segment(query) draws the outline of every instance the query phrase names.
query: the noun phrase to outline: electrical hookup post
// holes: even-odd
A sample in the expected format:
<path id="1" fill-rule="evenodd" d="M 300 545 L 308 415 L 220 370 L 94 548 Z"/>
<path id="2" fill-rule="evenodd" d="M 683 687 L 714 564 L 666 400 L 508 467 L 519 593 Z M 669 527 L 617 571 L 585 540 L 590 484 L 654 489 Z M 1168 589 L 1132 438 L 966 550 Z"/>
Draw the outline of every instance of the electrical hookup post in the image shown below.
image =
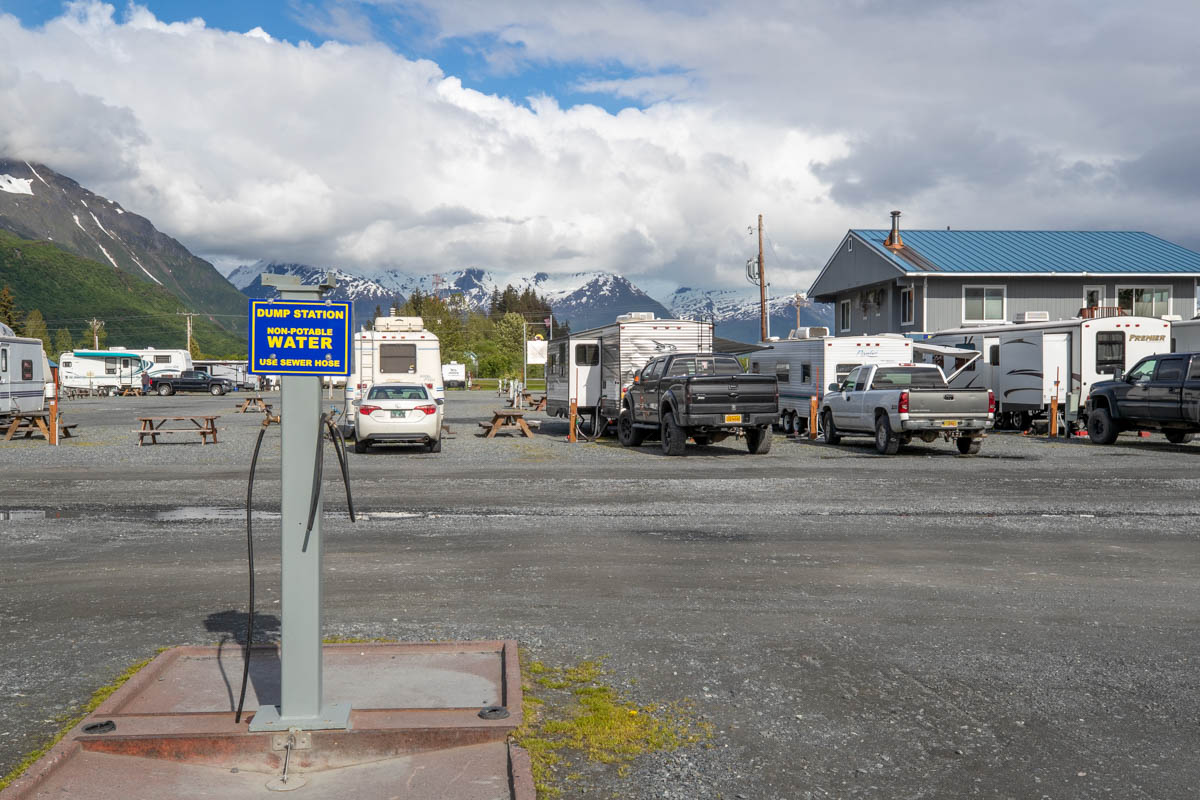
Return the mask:
<path id="1" fill-rule="evenodd" d="M 317 285 L 303 285 L 293 276 L 263 274 L 261 284 L 278 288 L 280 299 L 249 301 L 249 372 L 281 375 L 282 497 L 282 581 L 281 604 L 282 627 L 280 707 L 262 706 L 251 720 L 250 731 L 347 729 L 350 711 L 349 703 L 324 702 L 322 675 L 322 611 L 323 507 L 317 460 L 323 457 L 322 376 L 350 375 L 351 305 L 321 300 L 323 293 L 335 285 L 328 277 Z"/>

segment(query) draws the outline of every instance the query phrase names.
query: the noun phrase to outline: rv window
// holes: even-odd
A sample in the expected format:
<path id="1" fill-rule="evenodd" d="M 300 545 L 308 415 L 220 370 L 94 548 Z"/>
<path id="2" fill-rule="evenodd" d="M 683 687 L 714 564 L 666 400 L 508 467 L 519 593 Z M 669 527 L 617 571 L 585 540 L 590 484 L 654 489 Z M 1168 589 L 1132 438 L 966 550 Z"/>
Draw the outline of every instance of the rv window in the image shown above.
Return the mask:
<path id="1" fill-rule="evenodd" d="M 812 383 L 811 365 L 809 363 L 801 363 L 801 382 L 805 384 Z"/>
<path id="2" fill-rule="evenodd" d="M 780 382 L 790 382 L 790 364 L 786 362 L 781 362 L 776 364 L 775 372 L 777 380 Z"/>
<path id="3" fill-rule="evenodd" d="M 21 360 L 21 381 L 33 381 L 33 364 L 32 360 Z"/>
<path id="4" fill-rule="evenodd" d="M 1112 332 L 1097 332 L 1096 337 L 1096 372 L 1100 374 L 1112 374 L 1116 368 L 1125 369 L 1125 332 L 1110 331 Z"/>
<path id="5" fill-rule="evenodd" d="M 1000 347 L 998 344 L 994 344 L 989 347 L 989 363 L 993 366 L 999 366 L 1000 361 L 999 359 Z"/>
<path id="6" fill-rule="evenodd" d="M 1160 363 L 1155 378 L 1156 381 L 1165 382 L 1182 382 L 1185 366 L 1185 358 L 1164 358 Z"/>
<path id="7" fill-rule="evenodd" d="M 594 344 L 578 344 L 575 348 L 575 362 L 577 366 L 597 366 L 599 363 L 599 346 Z"/>
<path id="8" fill-rule="evenodd" d="M 837 364 L 835 367 L 835 372 L 836 382 L 841 383 L 851 371 L 860 365 L 856 363 L 846 363 L 844 364 Z"/>
<path id="9" fill-rule="evenodd" d="M 386 374 L 413 374 L 416 370 L 416 344 L 385 343 L 379 345 L 379 364 L 380 372 Z"/>
<path id="10" fill-rule="evenodd" d="M 117 372 L 117 358 L 105 358 L 105 373 L 109 375 L 115 375 Z"/>
<path id="11" fill-rule="evenodd" d="M 757 361 L 751 361 L 751 367 L 750 372 L 754 374 L 760 374 L 760 363 Z"/>
<path id="12" fill-rule="evenodd" d="M 170 355 L 164 355 L 156 354 L 154 357 L 154 363 L 159 364 L 165 364 L 170 363 Z"/>
<path id="13" fill-rule="evenodd" d="M 8 350 L 0 350 L 0 371 L 4 372 L 8 371 Z"/>
<path id="14" fill-rule="evenodd" d="M 975 347 L 971 344 L 967 343 L 959 343 L 953 346 L 967 350 L 974 351 Z M 956 357 L 955 358 L 953 371 L 958 370 L 963 362 L 967 361 L 966 357 L 961 359 Z M 977 360 L 972 362 L 963 371 L 964 373 L 975 372 Z"/>
<path id="15" fill-rule="evenodd" d="M 63 361 L 62 364 L 63 367 L 68 369 L 72 367 L 73 362 L 71 361 Z"/>

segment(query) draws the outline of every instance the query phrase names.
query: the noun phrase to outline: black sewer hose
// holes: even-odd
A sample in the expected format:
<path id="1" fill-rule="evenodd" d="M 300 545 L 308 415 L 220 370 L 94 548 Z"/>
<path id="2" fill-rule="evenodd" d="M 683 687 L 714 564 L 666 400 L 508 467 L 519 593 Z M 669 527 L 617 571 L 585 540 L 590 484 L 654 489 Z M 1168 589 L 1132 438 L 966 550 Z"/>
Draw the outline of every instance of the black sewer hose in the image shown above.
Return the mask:
<path id="1" fill-rule="evenodd" d="M 263 439 L 270 422 L 269 418 L 259 430 L 251 461 L 247 490 L 246 515 L 247 545 L 249 584 L 249 598 L 247 616 L 247 635 L 244 650 L 244 664 L 238 704 L 234 723 L 240 723 L 247 688 L 254 620 L 255 586 L 252 515 L 253 489 L 257 463 Z M 328 431 L 332 440 L 343 478 L 346 494 L 350 521 L 356 522 L 348 471 L 348 459 L 343 439 L 329 414 L 322 414 L 318 422 L 318 433 L 314 469 L 314 480 L 306 529 L 302 550 L 307 550 L 308 538 L 314 524 L 323 476 L 323 435 Z"/>

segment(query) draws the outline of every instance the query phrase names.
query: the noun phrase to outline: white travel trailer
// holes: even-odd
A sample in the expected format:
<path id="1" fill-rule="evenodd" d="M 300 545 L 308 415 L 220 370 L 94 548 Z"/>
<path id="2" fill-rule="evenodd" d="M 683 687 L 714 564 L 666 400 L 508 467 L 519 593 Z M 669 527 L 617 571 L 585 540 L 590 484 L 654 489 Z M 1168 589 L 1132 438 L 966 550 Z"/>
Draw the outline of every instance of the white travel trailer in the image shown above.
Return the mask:
<path id="1" fill-rule="evenodd" d="M 841 382 L 851 370 L 864 364 L 891 365 L 914 362 L 913 341 L 899 334 L 880 334 L 838 337 L 828 335 L 828 329 L 821 326 L 792 330 L 788 338 L 759 343 L 764 349 L 750 355 L 750 372 L 775 375 L 778 381 L 781 424 L 787 432 L 806 431 L 812 396 L 821 397 L 829 384 Z"/>
<path id="2" fill-rule="evenodd" d="M 711 322 L 675 319 L 656 319 L 652 312 L 632 312 L 618 317 L 614 323 L 551 340 L 548 346 L 546 370 L 548 415 L 567 417 L 572 399 L 576 400 L 580 415 L 611 420 L 617 417 L 625 390 L 631 382 L 634 374 L 656 357 L 670 352 L 713 352 L 713 328 Z"/>
<path id="3" fill-rule="evenodd" d="M 443 385 L 446 387 L 457 387 L 464 388 L 466 384 L 466 365 L 453 361 L 442 365 L 442 373 Z"/>
<path id="4" fill-rule="evenodd" d="M 35 413 L 43 410 L 47 383 L 51 378 L 41 339 L 15 336 L 14 330 L 0 322 L 0 419 L 14 414 Z"/>
<path id="5" fill-rule="evenodd" d="M 425 385 L 440 405 L 444 402 L 444 384 L 442 378 L 440 344 L 437 335 L 426 329 L 420 317 L 387 316 L 376 318 L 372 329 L 355 332 L 352 345 L 352 371 L 345 385 L 345 413 L 342 424 L 352 429 L 354 409 L 371 385 L 381 382 L 419 381 Z"/>
<path id="6" fill-rule="evenodd" d="M 106 350 L 76 350 L 59 354 L 60 383 L 64 388 L 83 389 L 115 393 L 125 386 L 141 387 L 144 373 L 154 377 L 177 374 L 194 368 L 189 351 L 182 349 L 161 349 L 149 348 L 137 350 L 113 347 Z"/>
<path id="7" fill-rule="evenodd" d="M 1171 351 L 1176 352 L 1200 352 L 1200 317 L 1195 319 L 1173 322 L 1171 328 Z"/>
<path id="8" fill-rule="evenodd" d="M 1027 428 L 1032 419 L 1046 414 L 1054 397 L 1068 422 L 1082 417 L 1091 385 L 1125 371 L 1143 357 L 1171 350 L 1171 323 L 1154 317 L 1112 316 L 950 329 L 929 336 L 928 342 L 980 351 L 983 357 L 962 371 L 951 383 L 952 388 L 992 388 L 997 400 L 997 427 Z"/>

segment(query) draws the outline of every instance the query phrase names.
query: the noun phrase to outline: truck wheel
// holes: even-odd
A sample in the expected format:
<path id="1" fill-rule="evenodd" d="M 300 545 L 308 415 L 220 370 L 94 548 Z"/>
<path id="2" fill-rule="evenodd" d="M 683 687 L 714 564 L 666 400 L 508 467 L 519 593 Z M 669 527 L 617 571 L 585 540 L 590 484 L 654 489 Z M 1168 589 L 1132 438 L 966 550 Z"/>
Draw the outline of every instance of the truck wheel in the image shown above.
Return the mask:
<path id="1" fill-rule="evenodd" d="M 962 455 L 976 455 L 980 452 L 982 441 L 982 437 L 960 437 L 956 439 L 957 448 Z"/>
<path id="2" fill-rule="evenodd" d="M 634 426 L 631 411 L 627 408 L 623 408 L 619 414 L 617 423 L 618 439 L 620 444 L 625 447 L 637 447 L 641 445 L 645 437 L 645 431 Z"/>
<path id="3" fill-rule="evenodd" d="M 222 396 L 225 392 L 222 386 L 214 384 L 210 388 L 210 393 L 214 396 Z"/>
<path id="4" fill-rule="evenodd" d="M 169 396 L 173 393 L 173 389 L 169 384 L 165 384 L 159 386 L 157 391 L 159 395 L 164 397 Z"/>
<path id="5" fill-rule="evenodd" d="M 1178 431 L 1169 430 L 1163 432 L 1170 443 L 1177 444 L 1185 444 L 1191 442 L 1194 438 L 1194 434 Z"/>
<path id="6" fill-rule="evenodd" d="M 825 444 L 836 445 L 841 441 L 841 437 L 838 433 L 834 424 L 832 412 L 827 409 L 822 413 L 821 422 L 823 434 L 823 440 Z"/>
<path id="7" fill-rule="evenodd" d="M 770 451 L 772 442 L 772 430 L 768 427 L 762 428 L 752 428 L 746 430 L 746 439 L 748 447 L 750 453 L 758 455 L 765 454 Z"/>
<path id="8" fill-rule="evenodd" d="M 661 448 L 664 455 L 671 456 L 685 456 L 687 435 L 683 429 L 677 424 L 672 413 L 667 412 L 661 426 Z"/>
<path id="9" fill-rule="evenodd" d="M 1088 417 L 1088 431 L 1089 437 L 1094 443 L 1107 445 L 1115 442 L 1118 434 L 1117 428 L 1113 421 L 1109 412 L 1106 408 L 1099 407 L 1094 409 Z"/>
<path id="10" fill-rule="evenodd" d="M 893 433 L 889 417 L 885 414 L 880 414 L 876 417 L 875 430 L 875 444 L 877 452 L 883 455 L 893 455 L 897 453 L 900 445 L 899 440 Z"/>

